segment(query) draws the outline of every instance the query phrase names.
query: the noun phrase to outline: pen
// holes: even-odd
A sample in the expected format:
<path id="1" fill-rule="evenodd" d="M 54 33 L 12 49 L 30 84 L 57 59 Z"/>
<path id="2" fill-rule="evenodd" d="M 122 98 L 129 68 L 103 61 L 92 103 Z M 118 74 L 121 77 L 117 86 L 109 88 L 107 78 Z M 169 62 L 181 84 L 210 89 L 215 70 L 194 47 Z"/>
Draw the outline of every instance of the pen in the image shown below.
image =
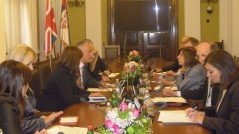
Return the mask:
<path id="1" fill-rule="evenodd" d="M 193 108 L 190 112 L 194 112 L 197 108 L 197 106 Z M 189 114 L 186 114 L 186 118 L 188 115 Z"/>

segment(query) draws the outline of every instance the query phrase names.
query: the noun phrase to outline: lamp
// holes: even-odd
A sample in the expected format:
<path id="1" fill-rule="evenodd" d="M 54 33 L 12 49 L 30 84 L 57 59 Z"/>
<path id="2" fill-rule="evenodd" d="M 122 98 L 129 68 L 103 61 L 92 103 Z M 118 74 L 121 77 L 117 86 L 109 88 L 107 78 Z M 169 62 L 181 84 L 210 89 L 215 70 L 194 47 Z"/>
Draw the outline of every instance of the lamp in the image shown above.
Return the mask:
<path id="1" fill-rule="evenodd" d="M 212 10 L 212 6 L 209 4 L 212 3 L 216 3 L 218 1 L 216 0 L 202 0 L 203 3 L 208 3 L 207 9 L 207 13 L 211 14 L 213 9 Z"/>
<path id="2" fill-rule="evenodd" d="M 84 4 L 85 0 L 68 0 L 68 5 L 71 7 L 75 7 L 73 6 L 79 7 L 77 6 L 82 7 Z"/>

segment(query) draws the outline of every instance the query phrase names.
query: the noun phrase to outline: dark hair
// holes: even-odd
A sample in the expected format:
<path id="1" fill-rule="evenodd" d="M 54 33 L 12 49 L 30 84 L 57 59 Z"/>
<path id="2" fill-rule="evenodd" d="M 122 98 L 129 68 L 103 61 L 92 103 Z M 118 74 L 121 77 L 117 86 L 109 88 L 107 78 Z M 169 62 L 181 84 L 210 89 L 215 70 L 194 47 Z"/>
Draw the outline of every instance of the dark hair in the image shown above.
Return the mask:
<path id="1" fill-rule="evenodd" d="M 196 56 L 196 49 L 193 47 L 185 47 L 181 49 L 181 51 L 183 54 L 184 59 L 185 63 L 184 63 L 186 67 L 191 67 L 199 63 L 198 62 L 195 58 Z"/>
<path id="2" fill-rule="evenodd" d="M 231 54 L 224 50 L 217 50 L 212 52 L 207 56 L 205 60 L 204 65 L 208 63 L 209 64 L 213 66 L 218 69 L 221 73 L 220 83 L 220 87 L 225 88 L 230 85 L 230 83 L 234 81 L 239 75 L 239 70 L 236 62 L 233 58 Z"/>
<path id="3" fill-rule="evenodd" d="M 67 46 L 63 51 L 59 59 L 59 61 L 57 65 L 59 67 L 60 67 L 64 68 L 68 70 L 72 73 L 76 73 L 74 74 L 78 75 L 80 60 L 82 58 L 83 54 L 82 52 L 78 47 L 74 46 Z"/>
<path id="4" fill-rule="evenodd" d="M 194 47 L 198 45 L 199 43 L 199 42 L 196 38 L 192 37 L 191 37 L 184 43 L 191 42 L 192 46 Z"/>
<path id="5" fill-rule="evenodd" d="M 14 101 L 18 106 L 20 112 L 19 119 L 21 122 L 21 117 L 23 116 L 24 110 L 24 97 L 22 94 L 22 90 L 23 86 L 28 84 L 30 81 L 32 76 L 32 72 L 31 71 L 27 66 L 20 62 L 12 60 L 7 60 L 9 61 L 5 61 L 0 64 L 0 96 L 8 98 L 15 100 Z"/>

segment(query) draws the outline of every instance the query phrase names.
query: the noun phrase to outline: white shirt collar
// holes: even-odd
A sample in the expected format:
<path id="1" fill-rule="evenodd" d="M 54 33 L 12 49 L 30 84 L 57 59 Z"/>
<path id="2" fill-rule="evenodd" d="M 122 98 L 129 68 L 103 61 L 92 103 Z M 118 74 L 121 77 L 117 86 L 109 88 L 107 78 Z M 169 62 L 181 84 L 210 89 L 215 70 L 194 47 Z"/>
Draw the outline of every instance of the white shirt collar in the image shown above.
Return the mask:
<path id="1" fill-rule="evenodd" d="M 82 62 L 80 62 L 79 68 L 81 69 L 85 64 Z"/>

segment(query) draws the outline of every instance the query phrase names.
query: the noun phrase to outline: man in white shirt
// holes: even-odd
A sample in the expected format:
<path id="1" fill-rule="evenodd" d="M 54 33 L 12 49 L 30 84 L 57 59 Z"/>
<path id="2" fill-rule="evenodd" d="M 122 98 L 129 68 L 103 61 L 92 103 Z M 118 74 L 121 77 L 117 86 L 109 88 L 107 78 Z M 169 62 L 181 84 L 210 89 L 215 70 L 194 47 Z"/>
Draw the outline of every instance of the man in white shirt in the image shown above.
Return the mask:
<path id="1" fill-rule="evenodd" d="M 83 56 L 80 60 L 79 71 L 80 69 L 80 77 L 77 82 L 78 86 L 83 88 L 86 89 L 90 87 L 100 87 L 105 86 L 105 82 L 103 81 L 98 82 L 98 81 L 91 77 L 91 76 L 87 70 L 86 65 L 94 60 L 95 56 L 93 53 L 93 45 L 91 41 L 87 39 L 86 39 L 82 41 L 81 40 L 78 44 L 77 42 L 77 47 L 82 51 L 83 55 Z"/>

